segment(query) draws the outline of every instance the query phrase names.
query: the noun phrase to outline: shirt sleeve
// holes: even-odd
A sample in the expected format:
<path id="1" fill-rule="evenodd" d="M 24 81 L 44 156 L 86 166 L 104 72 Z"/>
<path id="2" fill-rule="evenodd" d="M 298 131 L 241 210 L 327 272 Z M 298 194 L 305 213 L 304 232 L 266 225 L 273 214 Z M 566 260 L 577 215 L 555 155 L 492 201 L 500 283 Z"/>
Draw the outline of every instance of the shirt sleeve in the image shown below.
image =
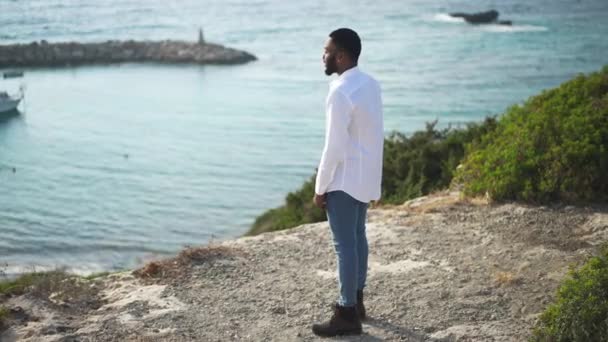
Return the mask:
<path id="1" fill-rule="evenodd" d="M 323 195 L 326 191 L 333 178 L 336 167 L 346 159 L 347 148 L 350 138 L 348 129 L 351 119 L 351 104 L 344 94 L 339 91 L 335 91 L 328 97 L 326 112 L 326 125 L 325 144 L 319 166 L 317 172 L 315 187 L 316 194 Z"/>

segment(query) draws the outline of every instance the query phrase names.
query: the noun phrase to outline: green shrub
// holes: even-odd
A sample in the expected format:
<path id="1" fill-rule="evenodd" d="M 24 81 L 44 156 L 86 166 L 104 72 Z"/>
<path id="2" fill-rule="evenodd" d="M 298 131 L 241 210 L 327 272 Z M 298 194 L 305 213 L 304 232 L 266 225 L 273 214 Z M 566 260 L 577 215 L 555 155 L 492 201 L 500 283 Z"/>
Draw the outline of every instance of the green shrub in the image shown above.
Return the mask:
<path id="1" fill-rule="evenodd" d="M 590 258 L 579 270 L 572 269 L 557 291 L 556 302 L 548 307 L 540 317 L 539 321 L 533 332 L 532 341 L 545 342 L 563 342 L 570 341 L 574 342 L 603 341 L 608 341 L 608 248 L 604 247 L 599 256 Z"/>
<path id="2" fill-rule="evenodd" d="M 495 131 L 485 136 L 480 143 L 469 144 L 466 159 L 455 180 L 464 184 L 464 194 L 469 195 L 487 195 L 496 200 L 519 200 L 539 202 L 562 201 L 570 202 L 581 201 L 604 201 L 608 199 L 608 66 L 601 71 L 587 76 L 581 75 L 553 89 L 531 98 L 525 104 L 511 107 L 499 121 Z"/>
<path id="3" fill-rule="evenodd" d="M 67 279 L 73 278 L 74 276 L 69 274 L 62 270 L 55 270 L 51 271 L 26 273 L 13 280 L 8 280 L 0 281 L 0 295 L 20 295 L 27 292 L 37 292 L 35 293 L 43 292 L 46 294 L 50 294 L 63 282 Z"/>
<path id="4" fill-rule="evenodd" d="M 315 178 L 314 176 L 307 180 L 299 190 L 290 193 L 286 196 L 284 205 L 278 208 L 269 210 L 257 218 L 247 235 L 256 235 L 264 232 L 281 230 L 294 227 L 302 224 L 322 221 L 326 219 L 325 212 L 319 208 L 315 207 L 312 200 L 314 195 Z"/>
<path id="5" fill-rule="evenodd" d="M 446 188 L 452 180 L 454 172 L 464 156 L 465 144 L 480 140 L 488 131 L 492 131 L 496 125 L 496 119 L 491 117 L 480 123 L 470 123 L 463 129 L 454 129 L 450 128 L 439 130 L 435 128 L 437 121 L 427 124 L 426 130 L 415 132 L 412 136 L 408 137 L 401 133 L 394 132 L 385 140 L 384 151 L 382 189 L 382 203 L 400 204 L 407 200 L 427 194 L 437 190 Z"/>
<path id="6" fill-rule="evenodd" d="M 7 323 L 7 319 L 9 315 L 9 311 L 6 307 L 2 306 L 0 306 L 0 333 L 4 330 L 5 330 L 8 324 Z"/>
<path id="7" fill-rule="evenodd" d="M 382 203 L 401 203 L 405 201 L 445 187 L 450 184 L 454 170 L 464 156 L 465 144 L 479 139 L 487 132 L 494 129 L 496 122 L 494 118 L 489 118 L 481 123 L 472 123 L 463 129 L 455 129 L 449 128 L 438 131 L 435 127 L 437 122 L 427 124 L 426 130 L 417 132 L 410 137 L 400 133 L 393 133 L 385 140 L 382 191 Z M 257 218 L 247 235 L 255 235 L 263 232 L 281 230 L 307 223 L 317 222 L 326 220 L 325 212 L 313 206 L 312 200 L 314 193 L 315 177 L 313 176 L 297 191 L 287 195 L 284 206 L 269 210 Z"/>

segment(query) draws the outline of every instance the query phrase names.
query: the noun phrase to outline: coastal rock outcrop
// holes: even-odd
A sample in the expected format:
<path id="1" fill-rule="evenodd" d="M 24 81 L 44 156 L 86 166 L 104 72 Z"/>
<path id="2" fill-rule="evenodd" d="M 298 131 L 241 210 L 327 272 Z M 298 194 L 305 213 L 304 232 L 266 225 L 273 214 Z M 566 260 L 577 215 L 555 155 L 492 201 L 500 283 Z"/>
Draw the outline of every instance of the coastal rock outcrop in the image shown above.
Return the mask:
<path id="1" fill-rule="evenodd" d="M 491 10 L 489 11 L 481 12 L 472 14 L 459 12 L 449 14 L 450 16 L 458 18 L 463 18 L 467 22 L 473 24 L 491 24 L 508 25 L 512 25 L 512 21 L 508 20 L 497 20 L 499 16 L 499 12 L 495 10 Z"/>
<path id="2" fill-rule="evenodd" d="M 606 207 L 536 206 L 514 203 L 489 204 L 482 199 L 463 199 L 460 194 L 445 192 L 414 199 L 400 206 L 370 209 L 367 225 L 370 250 L 366 303 L 369 319 L 363 323 L 364 334 L 356 341 L 526 341 L 540 312 L 552 302 L 557 287 L 571 265 L 581 262 L 608 238 L 608 212 Z M 27 295 L 15 296 L 0 301 L 7 313 L 10 328 L 0 331 L 0 340 L 32 342 L 49 341 L 318 341 L 310 330 L 311 323 L 328 318 L 329 307 L 337 298 L 336 262 L 327 221 L 283 231 L 263 234 L 185 250 L 173 258 L 149 263 L 137 271 L 112 274 L 82 283 L 79 296 L 73 285 L 67 288 L 67 300 L 58 291 L 46 300 Z"/>

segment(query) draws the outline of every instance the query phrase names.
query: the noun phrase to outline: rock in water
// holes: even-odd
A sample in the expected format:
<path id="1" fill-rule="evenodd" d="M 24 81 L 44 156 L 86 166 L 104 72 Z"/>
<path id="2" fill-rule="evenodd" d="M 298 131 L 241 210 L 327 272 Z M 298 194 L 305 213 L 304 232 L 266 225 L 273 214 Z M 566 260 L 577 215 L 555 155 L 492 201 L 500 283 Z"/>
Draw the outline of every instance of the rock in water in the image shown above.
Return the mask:
<path id="1" fill-rule="evenodd" d="M 495 10 L 488 11 L 471 14 L 458 12 L 449 14 L 450 16 L 455 17 L 464 18 L 466 22 L 473 24 L 483 24 L 494 23 L 497 19 L 499 15 L 499 12 Z"/>

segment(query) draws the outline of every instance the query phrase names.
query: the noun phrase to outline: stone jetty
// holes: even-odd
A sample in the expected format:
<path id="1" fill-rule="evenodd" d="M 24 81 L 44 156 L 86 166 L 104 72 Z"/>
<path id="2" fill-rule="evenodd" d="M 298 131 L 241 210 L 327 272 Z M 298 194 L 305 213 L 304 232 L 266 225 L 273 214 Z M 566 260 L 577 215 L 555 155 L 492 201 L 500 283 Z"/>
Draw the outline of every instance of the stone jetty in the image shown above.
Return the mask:
<path id="1" fill-rule="evenodd" d="M 46 67 L 135 62 L 210 64 L 241 64 L 256 60 L 255 56 L 247 52 L 225 47 L 217 44 L 207 43 L 199 38 L 198 42 L 177 41 L 173 40 L 155 41 L 117 41 L 113 40 L 96 43 L 81 43 L 73 42 L 51 43 L 44 40 L 27 44 L 0 45 L 0 68 L 15 67 Z"/>

